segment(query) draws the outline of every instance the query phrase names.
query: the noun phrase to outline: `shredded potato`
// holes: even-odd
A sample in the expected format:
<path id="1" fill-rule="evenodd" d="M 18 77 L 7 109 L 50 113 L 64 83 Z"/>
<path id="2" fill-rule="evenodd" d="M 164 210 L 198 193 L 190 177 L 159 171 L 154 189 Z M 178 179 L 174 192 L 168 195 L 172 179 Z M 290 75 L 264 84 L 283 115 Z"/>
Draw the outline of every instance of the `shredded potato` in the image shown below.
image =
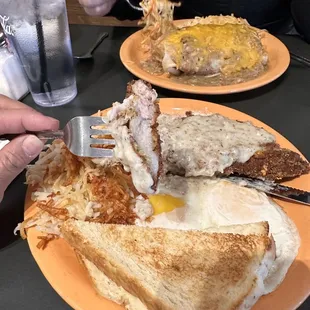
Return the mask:
<path id="1" fill-rule="evenodd" d="M 56 140 L 49 146 L 47 150 L 41 153 L 37 162 L 33 165 L 28 167 L 26 175 L 26 183 L 36 188 L 32 195 L 35 207 L 39 210 L 33 217 L 26 219 L 23 223 L 19 224 L 16 230 L 20 230 L 22 238 L 27 238 L 26 231 L 29 228 L 34 226 L 40 231 L 47 234 L 39 238 L 38 248 L 44 249 L 49 242 L 56 239 L 60 236 L 60 228 L 64 220 L 71 218 L 102 223 L 129 224 L 134 224 L 137 216 L 133 209 L 135 199 L 139 194 L 134 187 L 130 174 L 126 173 L 118 162 L 108 161 L 77 157 L 70 152 L 62 141 Z"/>
<path id="2" fill-rule="evenodd" d="M 158 49 L 160 43 L 164 36 L 176 29 L 173 23 L 173 18 L 174 8 L 180 6 L 182 3 L 171 2 L 167 0 L 143 0 L 140 4 L 143 10 L 143 17 L 139 24 L 145 25 L 142 31 L 143 37 L 142 47 L 146 52 L 150 52 L 156 59 L 160 60 L 161 53 L 159 47 Z"/>
<path id="3" fill-rule="evenodd" d="M 44 250 L 47 246 L 50 241 L 60 238 L 59 237 L 58 235 L 50 234 L 46 235 L 48 236 L 38 236 L 39 241 L 40 240 L 38 244 L 37 243 L 37 248 L 40 249 Z"/>

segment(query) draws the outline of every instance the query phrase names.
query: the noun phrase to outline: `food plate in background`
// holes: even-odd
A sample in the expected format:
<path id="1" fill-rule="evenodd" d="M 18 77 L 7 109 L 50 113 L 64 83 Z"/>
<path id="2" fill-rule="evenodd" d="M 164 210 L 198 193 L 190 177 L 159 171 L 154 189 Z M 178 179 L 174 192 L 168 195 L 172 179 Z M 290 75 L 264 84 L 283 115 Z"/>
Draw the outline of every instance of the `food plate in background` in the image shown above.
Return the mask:
<path id="1" fill-rule="evenodd" d="M 87 273 L 79 263 L 73 250 L 61 239 L 50 242 L 45 250 L 38 250 L 37 245 L 38 241 L 37 237 L 42 233 L 33 228 L 28 230 L 28 241 L 32 254 L 44 275 L 49 282 L 62 298 L 72 307 L 77 310 L 124 310 L 124 308 L 98 295 L 92 285 L 91 281 L 88 277 Z M 288 272 L 285 279 L 276 291 L 259 299 L 253 310 L 264 310 L 268 309 L 277 310 L 289 310 L 296 309 L 308 296 L 310 292 L 310 214 L 310 208 L 306 206 L 279 200 L 276 200 L 284 209 L 297 226 L 301 239 L 301 244 L 297 258 L 293 263 Z M 254 125 L 265 128 L 266 130 L 275 135 L 277 141 L 281 146 L 300 153 L 292 144 L 277 132 L 261 122 L 245 114 L 227 107 L 207 102 L 187 99 L 169 99 L 160 99 L 160 105 L 162 113 L 182 114 L 190 110 L 201 112 L 206 112 L 206 110 L 224 115 L 224 116 L 242 121 L 252 121 Z M 310 173 L 285 183 L 290 186 L 310 191 Z M 25 218 L 31 216 L 36 211 L 32 205 L 31 196 L 32 189 L 29 186 L 25 204 Z"/>
<path id="2" fill-rule="evenodd" d="M 194 86 L 182 83 L 172 79 L 165 75 L 158 75 L 149 73 L 143 69 L 141 62 L 146 60 L 147 54 L 144 53 L 141 46 L 142 38 L 142 30 L 136 32 L 126 39 L 122 45 L 120 51 L 120 57 L 123 64 L 132 74 L 154 85 L 168 89 L 182 92 L 200 94 L 225 94 L 236 93 L 246 91 L 260 87 L 270 83 L 280 77 L 288 68 L 290 61 L 290 56 L 287 48 L 281 41 L 272 35 L 266 32 L 262 38 L 262 42 L 268 54 L 269 58 L 268 69 L 263 74 L 252 80 L 236 84 L 221 86 Z M 182 20 L 175 23 L 179 26 L 188 21 L 189 20 Z"/>

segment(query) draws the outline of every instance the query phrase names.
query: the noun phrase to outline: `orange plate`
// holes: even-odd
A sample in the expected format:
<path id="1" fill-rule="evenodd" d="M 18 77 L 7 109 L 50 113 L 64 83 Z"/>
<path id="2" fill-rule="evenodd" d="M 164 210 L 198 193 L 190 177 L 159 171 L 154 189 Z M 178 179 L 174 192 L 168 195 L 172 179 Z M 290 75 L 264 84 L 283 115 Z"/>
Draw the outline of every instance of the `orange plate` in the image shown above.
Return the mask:
<path id="1" fill-rule="evenodd" d="M 141 61 L 145 59 L 145 55 L 139 46 L 141 47 L 142 36 L 141 30 L 133 34 L 125 40 L 120 49 L 120 58 L 125 67 L 133 74 L 142 79 L 160 87 L 182 92 L 200 94 L 225 94 L 241 92 L 257 88 L 265 85 L 277 79 L 285 72 L 289 65 L 290 61 L 289 53 L 285 45 L 275 37 L 268 33 L 265 34 L 262 41 L 269 55 L 269 66 L 267 71 L 262 75 L 252 80 L 243 83 L 223 86 L 193 86 L 177 82 L 164 75 L 152 75 L 144 70 L 141 65 Z M 176 23 L 178 26 L 185 22 L 184 20 Z"/>
<path id="2" fill-rule="evenodd" d="M 97 295 L 85 271 L 79 264 L 72 249 L 68 246 L 64 240 L 57 240 L 50 243 L 45 250 L 38 250 L 36 246 L 38 242 L 37 237 L 41 234 L 35 229 L 30 229 L 28 233 L 28 241 L 32 254 L 37 262 L 46 278 L 63 299 L 76 310 L 114 310 L 123 308 Z M 300 305 L 310 293 L 310 228 L 310 208 L 306 206 L 291 203 L 277 200 L 297 226 L 301 237 L 301 246 L 297 258 L 289 270 L 284 281 L 276 291 L 266 296 L 262 297 L 254 307 L 255 310 L 265 310 L 269 309 L 278 310 L 288 310 L 294 309 Z M 219 105 L 202 101 L 191 100 L 187 99 L 161 99 L 160 102 L 161 111 L 165 113 L 179 113 L 184 114 L 185 111 L 191 110 L 205 112 L 207 107 L 208 111 L 220 113 L 231 118 L 243 121 L 252 121 L 255 125 L 263 127 L 276 136 L 277 140 L 281 146 L 299 152 L 291 143 L 278 133 L 263 123 L 247 115 L 235 110 Z M 287 183 L 288 185 L 310 191 L 310 173 Z M 35 212 L 30 199 L 31 189 L 29 188 L 27 195 L 25 207 L 25 217 L 27 217 Z"/>

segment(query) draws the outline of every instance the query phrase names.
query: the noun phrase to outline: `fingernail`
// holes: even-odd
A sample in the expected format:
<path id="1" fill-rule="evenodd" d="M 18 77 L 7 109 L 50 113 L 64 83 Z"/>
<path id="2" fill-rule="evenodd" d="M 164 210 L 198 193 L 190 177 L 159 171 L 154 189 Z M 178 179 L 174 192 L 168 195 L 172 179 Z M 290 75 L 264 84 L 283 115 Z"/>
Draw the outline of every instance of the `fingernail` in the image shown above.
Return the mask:
<path id="1" fill-rule="evenodd" d="M 47 118 L 48 119 L 54 122 L 58 122 L 58 120 L 52 117 L 46 116 Z"/>
<path id="2" fill-rule="evenodd" d="M 59 125 L 59 121 L 56 119 L 51 117 L 47 117 L 48 120 L 52 123 L 52 127 L 50 128 L 54 129 L 58 129 Z"/>
<path id="3" fill-rule="evenodd" d="M 44 145 L 42 141 L 41 141 L 35 136 L 31 135 L 27 137 L 26 137 L 24 141 L 22 143 L 22 147 L 26 155 L 30 157 L 36 157 L 41 151 Z"/>

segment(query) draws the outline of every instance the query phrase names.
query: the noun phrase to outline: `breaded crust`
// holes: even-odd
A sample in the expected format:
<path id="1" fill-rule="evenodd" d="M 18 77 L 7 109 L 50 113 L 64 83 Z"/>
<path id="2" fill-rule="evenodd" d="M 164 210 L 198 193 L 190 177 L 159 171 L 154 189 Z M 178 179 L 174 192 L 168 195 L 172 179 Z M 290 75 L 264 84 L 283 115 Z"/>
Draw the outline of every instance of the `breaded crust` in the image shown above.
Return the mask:
<path id="1" fill-rule="evenodd" d="M 259 178 L 272 181 L 277 181 L 297 177 L 304 174 L 309 173 L 310 169 L 309 163 L 305 160 L 297 153 L 288 149 L 281 148 L 279 145 L 274 143 L 274 144 L 267 145 L 265 150 L 255 153 L 246 163 L 240 163 L 236 162 L 229 167 L 225 169 L 224 174 L 227 175 L 236 174 L 254 178 Z"/>
<path id="2" fill-rule="evenodd" d="M 158 126 L 157 119 L 159 117 L 160 113 L 160 108 L 158 102 L 155 104 L 156 112 L 154 116 L 154 121 L 152 127 L 152 135 L 153 139 L 154 151 L 155 152 L 158 154 L 159 163 L 157 177 L 154 181 L 152 188 L 155 191 L 157 188 L 158 182 L 163 169 L 162 157 L 161 150 L 161 143 L 159 135 L 157 129 Z"/>
<path id="3" fill-rule="evenodd" d="M 127 83 L 126 92 L 125 98 L 127 98 L 131 95 L 133 94 L 132 87 L 132 85 L 138 80 L 133 80 Z M 140 80 L 147 86 L 148 86 L 149 89 L 152 89 L 152 85 L 150 83 L 143 80 Z"/>

